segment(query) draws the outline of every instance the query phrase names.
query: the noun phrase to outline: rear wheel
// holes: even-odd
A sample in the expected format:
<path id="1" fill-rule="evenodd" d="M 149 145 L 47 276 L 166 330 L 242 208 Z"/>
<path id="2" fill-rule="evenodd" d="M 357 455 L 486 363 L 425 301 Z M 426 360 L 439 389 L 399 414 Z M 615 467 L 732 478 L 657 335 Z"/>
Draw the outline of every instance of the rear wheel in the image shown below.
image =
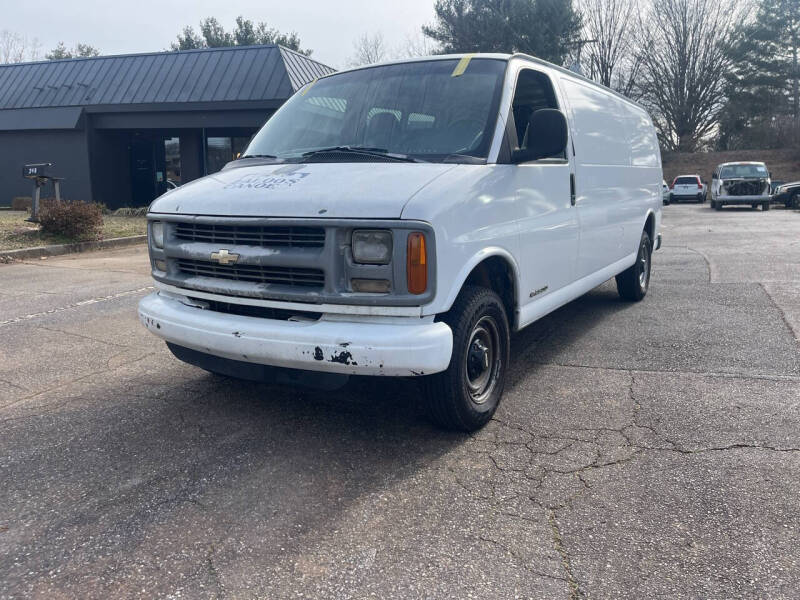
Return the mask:
<path id="1" fill-rule="evenodd" d="M 422 383 L 432 421 L 445 428 L 466 431 L 476 431 L 490 420 L 500 402 L 510 353 L 509 326 L 502 300 L 493 290 L 477 286 L 465 286 L 451 309 L 443 319 L 451 328 L 453 333 L 453 351 L 448 369 L 443 372 L 423 378 Z"/>
<path id="2" fill-rule="evenodd" d="M 770 203 L 768 200 L 767 202 L 763 202 L 761 206 L 763 211 L 767 211 L 771 209 Z"/>
<path id="3" fill-rule="evenodd" d="M 616 276 L 616 281 L 618 292 L 622 298 L 632 301 L 641 301 L 645 296 L 649 287 L 651 268 L 652 243 L 647 232 L 643 231 L 635 264 Z"/>

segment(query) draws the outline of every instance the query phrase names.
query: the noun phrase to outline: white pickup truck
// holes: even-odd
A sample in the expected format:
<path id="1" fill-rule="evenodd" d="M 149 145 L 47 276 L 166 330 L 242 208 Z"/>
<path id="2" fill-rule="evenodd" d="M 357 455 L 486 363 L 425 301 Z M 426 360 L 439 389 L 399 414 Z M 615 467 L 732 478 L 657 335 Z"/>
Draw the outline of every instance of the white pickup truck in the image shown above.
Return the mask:
<path id="1" fill-rule="evenodd" d="M 765 164 L 760 162 L 733 162 L 720 164 L 712 174 L 711 207 L 720 211 L 725 205 L 750 205 L 754 210 L 760 205 L 763 211 L 770 210 L 771 194 L 771 176 Z"/>
<path id="2" fill-rule="evenodd" d="M 510 335 L 614 276 L 622 298 L 640 301 L 648 291 L 652 251 L 660 245 L 662 165 L 655 131 L 646 110 L 611 91 L 566 70 L 525 55 L 459 55 L 417 59 L 338 72 L 307 85 L 278 110 L 254 138 L 243 156 L 216 173 L 168 192 L 152 203 L 148 214 L 150 258 L 157 291 L 141 300 L 138 313 L 145 327 L 165 340 L 177 358 L 217 373 L 245 378 L 331 385 L 347 375 L 419 376 L 434 420 L 444 427 L 473 431 L 489 421 L 501 398 L 509 363 Z"/>

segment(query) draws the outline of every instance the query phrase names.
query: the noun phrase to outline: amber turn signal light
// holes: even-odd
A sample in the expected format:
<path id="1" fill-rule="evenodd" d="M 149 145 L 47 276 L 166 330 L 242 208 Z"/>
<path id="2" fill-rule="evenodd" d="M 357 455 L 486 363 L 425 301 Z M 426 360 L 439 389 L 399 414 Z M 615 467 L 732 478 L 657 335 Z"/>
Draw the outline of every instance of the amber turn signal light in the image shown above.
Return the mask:
<path id="1" fill-rule="evenodd" d="M 407 281 L 409 294 L 421 294 L 425 292 L 427 288 L 427 263 L 426 246 L 424 234 L 420 232 L 414 232 L 409 235 L 407 245 Z"/>

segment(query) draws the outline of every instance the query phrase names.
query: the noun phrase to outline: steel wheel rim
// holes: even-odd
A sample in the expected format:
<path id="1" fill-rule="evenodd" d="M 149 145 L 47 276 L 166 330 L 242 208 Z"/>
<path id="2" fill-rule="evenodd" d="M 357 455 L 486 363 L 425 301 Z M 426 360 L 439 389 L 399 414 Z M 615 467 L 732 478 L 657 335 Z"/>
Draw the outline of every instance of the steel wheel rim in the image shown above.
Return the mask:
<path id="1" fill-rule="evenodd" d="M 469 336 L 464 364 L 466 384 L 468 392 L 473 402 L 480 405 L 488 400 L 496 386 L 501 365 L 499 328 L 496 321 L 491 316 L 483 316 L 474 326 Z"/>
<path id="2" fill-rule="evenodd" d="M 649 276 L 649 265 L 650 259 L 649 254 L 647 251 L 647 246 L 645 242 L 643 242 L 640 252 L 639 265 L 639 282 L 642 290 L 646 289 Z"/>

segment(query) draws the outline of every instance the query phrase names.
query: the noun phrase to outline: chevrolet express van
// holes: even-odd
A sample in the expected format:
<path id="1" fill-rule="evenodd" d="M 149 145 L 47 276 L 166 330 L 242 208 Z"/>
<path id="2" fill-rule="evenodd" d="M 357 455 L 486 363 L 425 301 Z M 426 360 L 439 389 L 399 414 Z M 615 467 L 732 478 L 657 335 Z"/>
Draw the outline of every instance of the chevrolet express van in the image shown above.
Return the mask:
<path id="1" fill-rule="evenodd" d="M 432 57 L 359 68 L 326 76 L 305 86 L 281 107 L 254 137 L 244 155 L 221 171 L 172 190 L 155 200 L 148 211 L 149 251 L 157 291 L 141 300 L 138 315 L 148 330 L 164 339 L 177 358 L 217 373 L 245 378 L 331 385 L 347 375 L 419 377 L 434 421 L 445 427 L 473 431 L 487 422 L 499 404 L 509 363 L 509 336 L 614 276 L 621 297 L 638 302 L 648 291 L 652 251 L 660 245 L 662 165 L 655 130 L 646 111 L 623 97 L 569 71 L 528 56 L 487 54 Z"/>

